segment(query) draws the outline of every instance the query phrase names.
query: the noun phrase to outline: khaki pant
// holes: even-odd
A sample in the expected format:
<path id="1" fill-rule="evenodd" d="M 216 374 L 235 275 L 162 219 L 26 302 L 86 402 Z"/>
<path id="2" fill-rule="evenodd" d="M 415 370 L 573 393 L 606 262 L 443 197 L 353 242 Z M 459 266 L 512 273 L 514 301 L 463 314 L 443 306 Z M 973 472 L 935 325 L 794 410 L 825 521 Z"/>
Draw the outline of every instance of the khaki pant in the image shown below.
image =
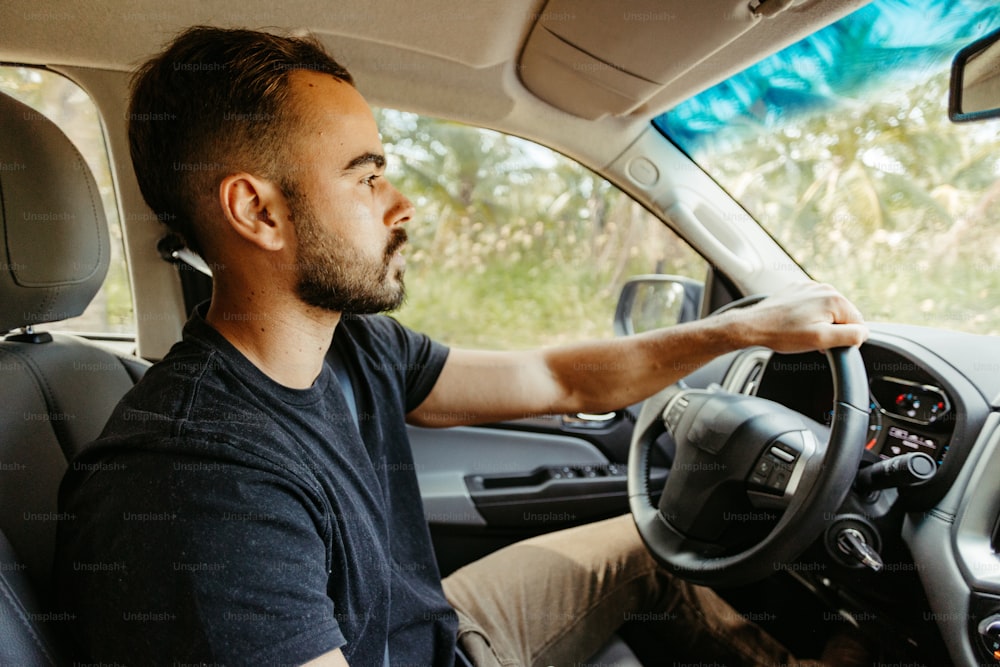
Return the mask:
<path id="1" fill-rule="evenodd" d="M 459 615 L 459 644 L 477 667 L 523 666 L 583 667 L 618 627 L 628 620 L 662 620 L 663 663 L 667 665 L 694 657 L 702 664 L 733 665 L 819 665 L 817 661 L 796 661 L 785 648 L 708 589 L 683 582 L 660 569 L 642 544 L 630 515 L 532 538 L 502 549 L 453 573 L 443 581 L 445 594 Z"/>

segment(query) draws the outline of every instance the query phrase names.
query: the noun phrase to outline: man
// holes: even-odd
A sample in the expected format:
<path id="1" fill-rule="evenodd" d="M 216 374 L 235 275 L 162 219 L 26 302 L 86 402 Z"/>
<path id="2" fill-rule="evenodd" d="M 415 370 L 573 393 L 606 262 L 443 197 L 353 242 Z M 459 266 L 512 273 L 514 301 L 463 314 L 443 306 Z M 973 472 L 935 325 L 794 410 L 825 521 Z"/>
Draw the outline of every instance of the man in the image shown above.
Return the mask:
<path id="1" fill-rule="evenodd" d="M 122 401 L 100 437 L 63 481 L 57 564 L 58 585 L 75 618 L 75 637 L 87 660 L 136 664 L 452 665 L 457 637 L 475 664 L 570 664 L 586 659 L 632 611 L 667 608 L 684 638 L 732 661 L 788 662 L 787 652 L 705 590 L 674 581 L 649 559 L 628 517 L 543 537 L 492 555 L 439 582 L 406 437 L 405 422 L 431 427 L 490 422 L 533 413 L 601 412 L 636 403 L 721 353 L 755 344 L 789 352 L 861 344 L 867 333 L 857 309 L 830 288 L 811 284 L 743 311 L 640 336 L 529 352 L 452 351 L 376 313 L 396 308 L 403 299 L 405 225 L 413 215 L 413 205 L 384 179 L 385 158 L 372 114 L 347 73 L 314 42 L 246 31 L 193 28 L 139 70 L 134 83 L 129 129 L 133 161 L 144 196 L 155 212 L 214 268 L 213 298 L 192 317 L 181 341 Z"/>

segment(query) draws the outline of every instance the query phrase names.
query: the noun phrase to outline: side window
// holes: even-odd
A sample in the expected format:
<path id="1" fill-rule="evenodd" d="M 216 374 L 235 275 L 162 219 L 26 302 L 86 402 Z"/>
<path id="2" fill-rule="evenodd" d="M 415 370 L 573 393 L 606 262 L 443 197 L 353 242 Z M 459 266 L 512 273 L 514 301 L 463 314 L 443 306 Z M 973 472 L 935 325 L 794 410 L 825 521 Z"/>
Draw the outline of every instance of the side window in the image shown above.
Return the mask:
<path id="1" fill-rule="evenodd" d="M 113 186 L 108 154 L 97 109 L 88 94 L 70 80 L 51 72 L 32 68 L 0 66 L 0 91 L 20 101 L 56 123 L 75 145 L 89 165 L 99 188 L 110 230 L 111 248 L 111 264 L 104 284 L 82 316 L 60 322 L 43 325 L 45 330 L 71 331 L 87 334 L 134 334 L 136 329 L 131 292 L 123 246 L 121 227 Z"/>
<path id="2" fill-rule="evenodd" d="M 410 242 L 407 254 L 407 302 L 396 316 L 407 325 L 453 346 L 499 349 L 524 348 L 613 336 L 613 319 L 619 291 L 629 276 L 644 273 L 672 273 L 703 280 L 707 269 L 705 261 L 658 219 L 606 180 L 560 154 L 530 142 L 495 132 L 390 110 L 380 110 L 376 113 L 389 160 L 388 178 L 414 202 L 418 214 L 408 226 Z"/>

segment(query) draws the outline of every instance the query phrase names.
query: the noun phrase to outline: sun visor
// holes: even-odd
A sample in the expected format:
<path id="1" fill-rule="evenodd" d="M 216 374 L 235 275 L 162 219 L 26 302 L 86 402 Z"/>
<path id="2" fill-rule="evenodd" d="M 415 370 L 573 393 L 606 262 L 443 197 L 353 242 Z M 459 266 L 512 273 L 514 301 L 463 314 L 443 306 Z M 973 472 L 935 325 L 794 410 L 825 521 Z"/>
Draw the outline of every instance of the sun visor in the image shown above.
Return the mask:
<path id="1" fill-rule="evenodd" d="M 606 115 L 624 115 L 636 109 L 667 85 L 746 32 L 758 21 L 745 0 L 700 0 L 693 2 L 654 0 L 630 0 L 626 2 L 608 2 L 604 0 L 549 0 L 527 39 L 519 64 L 519 74 L 524 85 L 535 95 L 557 108 L 583 118 L 596 119 Z"/>

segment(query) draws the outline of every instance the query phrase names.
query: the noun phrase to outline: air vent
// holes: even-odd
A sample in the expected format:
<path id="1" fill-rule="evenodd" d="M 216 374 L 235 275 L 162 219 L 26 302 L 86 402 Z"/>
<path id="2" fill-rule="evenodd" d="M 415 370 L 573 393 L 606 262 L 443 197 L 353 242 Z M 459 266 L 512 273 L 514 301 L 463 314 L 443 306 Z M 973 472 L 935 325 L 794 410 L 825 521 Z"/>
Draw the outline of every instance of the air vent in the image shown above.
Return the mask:
<path id="1" fill-rule="evenodd" d="M 755 395 L 757 390 L 762 373 L 765 365 L 763 361 L 757 361 L 751 368 L 740 392 L 747 395 Z"/>
<path id="2" fill-rule="evenodd" d="M 765 348 L 755 348 L 744 354 L 734 363 L 723 384 L 726 391 L 748 395 L 757 395 L 768 362 L 773 352 Z"/>

